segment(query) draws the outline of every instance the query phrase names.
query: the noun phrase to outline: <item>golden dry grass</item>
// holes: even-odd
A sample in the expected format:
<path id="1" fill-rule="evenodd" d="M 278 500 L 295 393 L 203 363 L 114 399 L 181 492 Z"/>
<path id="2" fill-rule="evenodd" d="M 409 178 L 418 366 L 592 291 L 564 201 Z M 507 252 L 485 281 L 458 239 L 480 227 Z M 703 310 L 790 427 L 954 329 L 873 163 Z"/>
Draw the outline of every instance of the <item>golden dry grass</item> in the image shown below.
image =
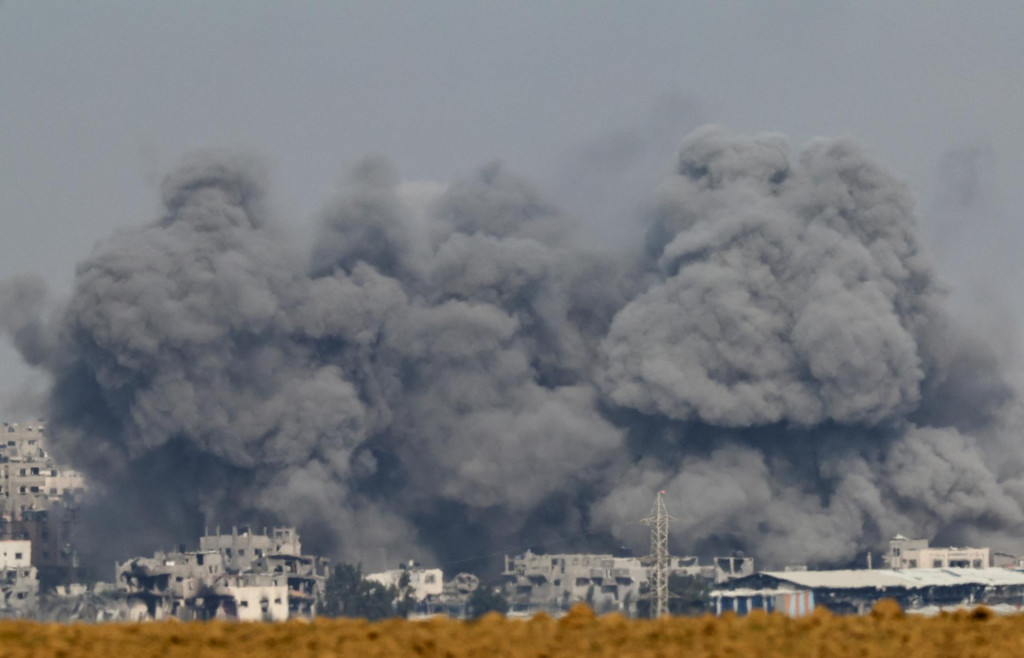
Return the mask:
<path id="1" fill-rule="evenodd" d="M 237 657 L 242 658 L 327 656 L 380 657 L 577 657 L 581 656 L 720 657 L 738 656 L 775 657 L 927 657 L 1024 656 L 1024 616 L 996 617 L 985 609 L 930 618 L 904 617 L 893 602 L 884 602 L 866 617 L 835 617 L 822 610 L 800 620 L 756 613 L 744 618 L 681 618 L 634 622 L 617 615 L 597 617 L 582 605 L 557 622 L 544 614 L 527 621 L 506 620 L 494 614 L 474 623 L 440 619 L 418 622 L 395 620 L 372 624 L 359 620 L 317 620 L 311 623 L 291 622 L 282 624 L 161 622 L 135 624 L 63 625 L 22 622 L 0 622 L 0 656 L 167 657 Z"/>

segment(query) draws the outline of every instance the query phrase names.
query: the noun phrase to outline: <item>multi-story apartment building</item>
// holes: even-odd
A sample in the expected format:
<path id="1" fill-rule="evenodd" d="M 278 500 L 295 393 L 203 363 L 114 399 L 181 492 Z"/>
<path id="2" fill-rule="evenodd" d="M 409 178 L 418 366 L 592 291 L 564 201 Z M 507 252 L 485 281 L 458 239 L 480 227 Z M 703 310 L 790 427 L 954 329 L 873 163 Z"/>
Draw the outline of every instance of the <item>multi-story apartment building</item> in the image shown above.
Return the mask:
<path id="1" fill-rule="evenodd" d="M 46 443 L 46 426 L 43 422 L 0 423 L 0 538 L 29 539 L 32 545 L 31 563 L 47 574 L 59 573 L 77 566 L 71 539 L 78 504 L 85 489 L 84 479 L 77 471 L 58 466 L 49 453 Z"/>

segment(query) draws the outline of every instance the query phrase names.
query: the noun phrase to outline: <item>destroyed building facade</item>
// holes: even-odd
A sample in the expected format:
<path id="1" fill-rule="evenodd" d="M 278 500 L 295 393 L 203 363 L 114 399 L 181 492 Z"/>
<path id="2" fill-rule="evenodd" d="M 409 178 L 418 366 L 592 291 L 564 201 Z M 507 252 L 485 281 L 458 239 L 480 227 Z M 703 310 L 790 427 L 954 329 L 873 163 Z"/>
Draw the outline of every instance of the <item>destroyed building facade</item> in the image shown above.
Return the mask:
<path id="1" fill-rule="evenodd" d="M 124 590 L 132 619 L 219 619 L 279 621 L 290 618 L 312 618 L 317 614 L 318 604 L 322 599 L 329 566 L 325 559 L 301 554 L 301 544 L 294 528 L 275 528 L 257 533 L 243 526 L 232 528 L 230 534 L 207 534 L 202 537 L 198 551 L 157 552 L 152 558 L 134 558 L 116 565 L 116 582 Z"/>
<path id="2" fill-rule="evenodd" d="M 0 540 L 0 617 L 24 617 L 35 611 L 39 589 L 38 571 L 31 563 L 31 542 L 27 540 Z"/>
<path id="3" fill-rule="evenodd" d="M 399 568 L 365 575 L 364 580 L 376 582 L 388 587 L 395 587 L 403 595 L 407 593 L 417 604 L 422 603 L 432 598 L 436 599 L 444 593 L 444 575 L 442 570 L 438 568 L 423 568 L 414 562 L 410 561 Z"/>
<path id="4" fill-rule="evenodd" d="M 529 551 L 513 558 L 506 556 L 503 574 L 505 595 L 513 612 L 528 612 L 543 610 L 555 613 L 568 610 L 574 603 L 585 602 L 598 611 L 619 611 L 629 615 L 634 614 L 644 586 L 651 580 L 651 566 L 648 560 L 634 557 L 618 557 L 608 554 L 536 554 Z M 753 573 L 753 559 L 748 557 L 715 558 L 712 565 L 702 565 L 695 556 L 672 556 L 668 566 L 669 574 L 704 578 L 709 581 L 721 582 L 730 578 Z"/>

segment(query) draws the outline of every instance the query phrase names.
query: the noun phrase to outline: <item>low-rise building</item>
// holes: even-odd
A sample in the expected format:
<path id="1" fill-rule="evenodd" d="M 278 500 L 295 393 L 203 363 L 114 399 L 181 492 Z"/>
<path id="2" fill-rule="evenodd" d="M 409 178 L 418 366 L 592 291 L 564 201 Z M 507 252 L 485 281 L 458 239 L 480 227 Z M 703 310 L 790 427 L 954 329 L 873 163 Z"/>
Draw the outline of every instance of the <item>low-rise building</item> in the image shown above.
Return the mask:
<path id="1" fill-rule="evenodd" d="M 407 593 L 418 603 L 422 602 L 431 597 L 439 597 L 444 591 L 443 571 L 438 568 L 424 569 L 411 562 L 401 568 L 368 574 L 363 579 L 380 583 L 387 587 L 393 586 L 400 590 L 403 594 Z"/>
<path id="2" fill-rule="evenodd" d="M 886 565 L 893 569 L 944 568 L 987 568 L 991 566 L 991 552 L 989 548 L 953 547 L 938 548 L 930 547 L 927 539 L 910 539 L 901 535 L 895 535 L 889 542 L 889 551 L 885 558 Z"/>
<path id="3" fill-rule="evenodd" d="M 503 576 L 505 581 L 504 592 L 514 612 L 528 612 L 541 609 L 556 612 L 568 610 L 575 602 L 586 602 L 599 611 L 617 610 L 633 615 L 643 585 L 649 582 L 651 569 L 649 560 L 633 557 L 618 557 L 606 554 L 536 554 L 529 551 L 512 559 L 506 556 Z M 731 573 L 754 569 L 750 558 L 723 558 L 720 565 L 701 565 L 695 556 L 670 557 L 669 574 L 691 576 L 714 580 L 720 575 L 725 580 Z"/>
<path id="4" fill-rule="evenodd" d="M 31 542 L 26 540 L 0 540 L 0 617 L 23 617 L 32 614 L 36 607 L 39 588 L 38 571 L 31 563 Z"/>
<path id="5" fill-rule="evenodd" d="M 754 609 L 783 613 L 795 617 L 808 614 L 821 605 L 836 614 L 865 614 L 882 598 L 893 598 L 906 610 L 920 609 L 926 606 L 952 606 L 981 604 L 1021 606 L 1024 602 L 1024 572 L 999 568 L 934 568 L 857 570 L 761 572 L 721 584 L 711 595 L 718 615 L 728 611 L 743 615 Z"/>

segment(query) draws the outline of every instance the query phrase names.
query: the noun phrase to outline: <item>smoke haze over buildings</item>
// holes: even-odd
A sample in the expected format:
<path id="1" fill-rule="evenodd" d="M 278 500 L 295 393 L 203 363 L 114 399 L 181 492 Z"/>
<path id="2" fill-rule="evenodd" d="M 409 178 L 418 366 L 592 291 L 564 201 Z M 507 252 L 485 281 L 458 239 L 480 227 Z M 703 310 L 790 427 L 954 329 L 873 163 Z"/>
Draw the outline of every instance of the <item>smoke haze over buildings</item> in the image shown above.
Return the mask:
<path id="1" fill-rule="evenodd" d="M 643 231 L 642 248 L 592 248 L 578 222 L 550 200 L 543 183 L 494 163 L 438 189 L 409 186 L 387 158 L 368 158 L 356 165 L 338 197 L 325 203 L 313 246 L 305 250 L 267 203 L 268 176 L 256 159 L 229 153 L 198 153 L 163 180 L 163 214 L 107 237 L 79 267 L 69 298 L 48 300 L 39 280 L 25 276 L 0 285 L 1 325 L 25 360 L 53 376 L 45 407 L 55 451 L 89 476 L 95 491 L 87 515 L 93 554 L 124 553 L 194 535 L 202 525 L 243 521 L 296 523 L 310 549 L 369 564 L 412 556 L 441 562 L 587 535 L 582 545 L 646 547 L 645 529 L 635 523 L 659 488 L 667 489 L 677 551 L 744 549 L 767 562 L 846 562 L 898 531 L 959 542 L 1024 536 L 1024 469 L 1020 397 L 994 350 L 957 323 L 918 236 L 912 200 L 906 187 L 847 140 L 815 140 L 796 153 L 781 134 L 742 135 L 708 125 L 685 136 L 673 169 L 623 225 Z"/>

